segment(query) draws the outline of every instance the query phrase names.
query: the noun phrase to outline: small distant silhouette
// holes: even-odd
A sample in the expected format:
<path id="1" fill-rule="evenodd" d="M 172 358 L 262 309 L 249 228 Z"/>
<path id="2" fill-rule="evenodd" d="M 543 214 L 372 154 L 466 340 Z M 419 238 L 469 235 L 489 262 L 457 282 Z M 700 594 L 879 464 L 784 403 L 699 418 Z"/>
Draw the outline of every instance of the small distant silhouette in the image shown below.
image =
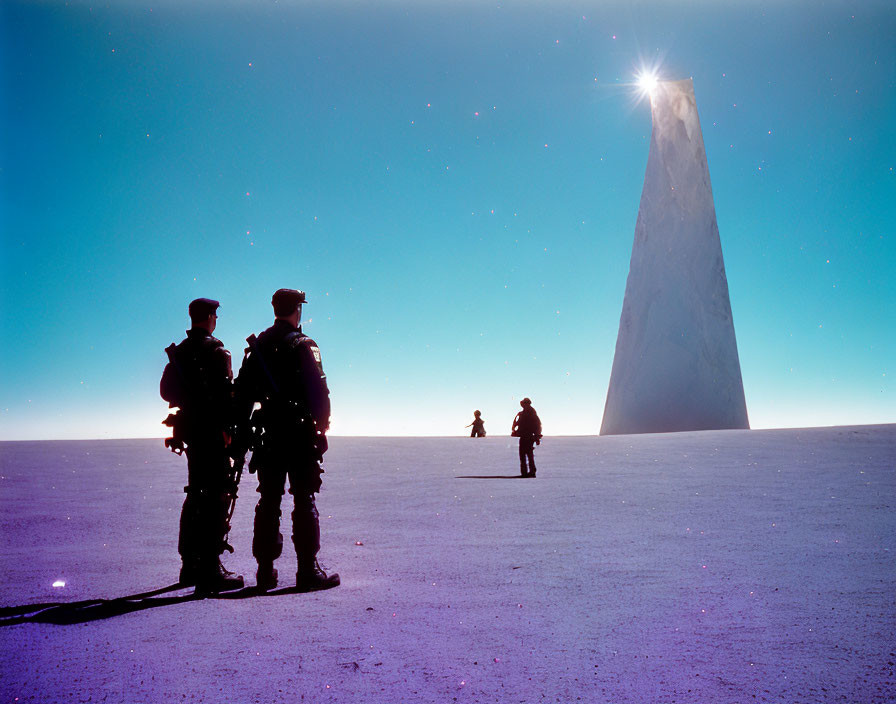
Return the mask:
<path id="1" fill-rule="evenodd" d="M 481 410 L 474 410 L 474 418 L 473 422 L 465 427 L 472 427 L 471 436 L 469 437 L 486 437 L 486 432 L 484 426 L 484 422 L 481 417 Z"/>
<path id="2" fill-rule="evenodd" d="M 523 410 L 517 414 L 513 422 L 511 436 L 519 438 L 519 454 L 522 477 L 536 478 L 536 467 L 534 461 L 534 445 L 539 445 L 542 437 L 542 429 L 541 422 L 529 398 L 524 398 L 520 403 Z"/>

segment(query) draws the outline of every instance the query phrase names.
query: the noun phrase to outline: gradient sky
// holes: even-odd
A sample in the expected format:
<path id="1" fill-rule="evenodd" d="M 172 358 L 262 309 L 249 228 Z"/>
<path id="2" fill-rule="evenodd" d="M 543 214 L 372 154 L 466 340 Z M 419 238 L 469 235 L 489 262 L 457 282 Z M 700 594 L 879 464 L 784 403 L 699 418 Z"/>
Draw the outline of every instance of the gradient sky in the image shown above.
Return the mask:
<path id="1" fill-rule="evenodd" d="M 305 329 L 320 344 L 332 394 L 334 434 L 459 435 L 479 407 L 491 434 L 506 434 L 521 397 L 530 395 L 548 434 L 597 434 L 609 380 L 650 136 L 650 108 L 629 85 L 642 64 L 658 64 L 664 78 L 693 77 L 707 151 L 748 407 L 753 428 L 896 422 L 892 364 L 896 356 L 896 136 L 896 9 L 891 2 L 483 3 L 128 2 L 95 4 L 5 0 L 0 7 L 0 371 L 0 439 L 161 436 L 166 407 L 157 394 L 166 345 L 184 337 L 187 302 L 203 295 L 222 301 L 217 332 L 239 363 L 246 336 L 271 324 L 270 293 L 282 286 L 306 290 Z"/>

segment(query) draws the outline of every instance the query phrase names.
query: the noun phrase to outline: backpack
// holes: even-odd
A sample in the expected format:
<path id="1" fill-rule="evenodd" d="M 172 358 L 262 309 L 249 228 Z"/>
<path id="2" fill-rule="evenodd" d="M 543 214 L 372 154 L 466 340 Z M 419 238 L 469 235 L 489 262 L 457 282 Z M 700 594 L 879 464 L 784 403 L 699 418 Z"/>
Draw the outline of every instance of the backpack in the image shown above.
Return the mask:
<path id="1" fill-rule="evenodd" d="M 168 402 L 170 407 L 182 407 L 187 394 L 186 381 L 175 356 L 176 346 L 175 342 L 170 344 L 165 350 L 169 360 L 164 369 L 160 382 L 160 394 L 163 399 Z"/>

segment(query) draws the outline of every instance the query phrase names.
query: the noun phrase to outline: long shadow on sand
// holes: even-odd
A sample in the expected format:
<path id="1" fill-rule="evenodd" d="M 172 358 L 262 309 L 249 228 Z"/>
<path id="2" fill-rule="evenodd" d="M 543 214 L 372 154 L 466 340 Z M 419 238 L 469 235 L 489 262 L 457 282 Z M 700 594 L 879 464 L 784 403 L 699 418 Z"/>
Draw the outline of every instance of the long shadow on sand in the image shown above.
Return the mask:
<path id="1" fill-rule="evenodd" d="M 513 475 L 465 475 L 457 476 L 454 478 L 469 479 L 519 479 L 528 478 L 523 476 L 519 474 Z"/>
<path id="2" fill-rule="evenodd" d="M 194 592 L 169 596 L 160 595 L 189 588 L 178 583 L 158 589 L 111 599 L 97 599 L 68 602 L 51 602 L 9 607 L 0 607 L 0 627 L 26 623 L 46 623 L 60 625 L 69 625 L 105 619 L 151 608 L 155 608 L 204 599 L 241 599 L 268 596 L 276 596 L 303 592 L 295 587 L 287 587 L 275 590 L 262 591 L 253 586 L 234 591 L 208 594 L 198 594 Z"/>

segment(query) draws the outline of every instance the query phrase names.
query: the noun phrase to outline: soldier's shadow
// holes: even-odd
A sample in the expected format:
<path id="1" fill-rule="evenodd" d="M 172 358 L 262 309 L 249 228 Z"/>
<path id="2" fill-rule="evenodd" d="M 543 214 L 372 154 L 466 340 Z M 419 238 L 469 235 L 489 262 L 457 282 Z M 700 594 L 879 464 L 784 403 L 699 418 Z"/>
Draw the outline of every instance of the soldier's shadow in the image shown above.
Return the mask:
<path id="1" fill-rule="evenodd" d="M 302 593 L 296 586 L 267 591 L 262 591 L 253 586 L 234 591 L 206 594 L 197 594 L 194 589 L 191 593 L 162 596 L 171 592 L 192 589 L 179 583 L 175 583 L 155 590 L 109 599 L 93 599 L 68 602 L 51 602 L 9 607 L 0 607 L 0 626 L 7 626 L 25 623 L 44 623 L 60 625 L 70 625 L 105 619 L 138 611 L 205 599 L 240 599 Z"/>
<path id="2" fill-rule="evenodd" d="M 464 479 L 519 479 L 528 478 L 518 474 L 511 475 L 465 475 L 455 476 L 455 478 Z"/>

